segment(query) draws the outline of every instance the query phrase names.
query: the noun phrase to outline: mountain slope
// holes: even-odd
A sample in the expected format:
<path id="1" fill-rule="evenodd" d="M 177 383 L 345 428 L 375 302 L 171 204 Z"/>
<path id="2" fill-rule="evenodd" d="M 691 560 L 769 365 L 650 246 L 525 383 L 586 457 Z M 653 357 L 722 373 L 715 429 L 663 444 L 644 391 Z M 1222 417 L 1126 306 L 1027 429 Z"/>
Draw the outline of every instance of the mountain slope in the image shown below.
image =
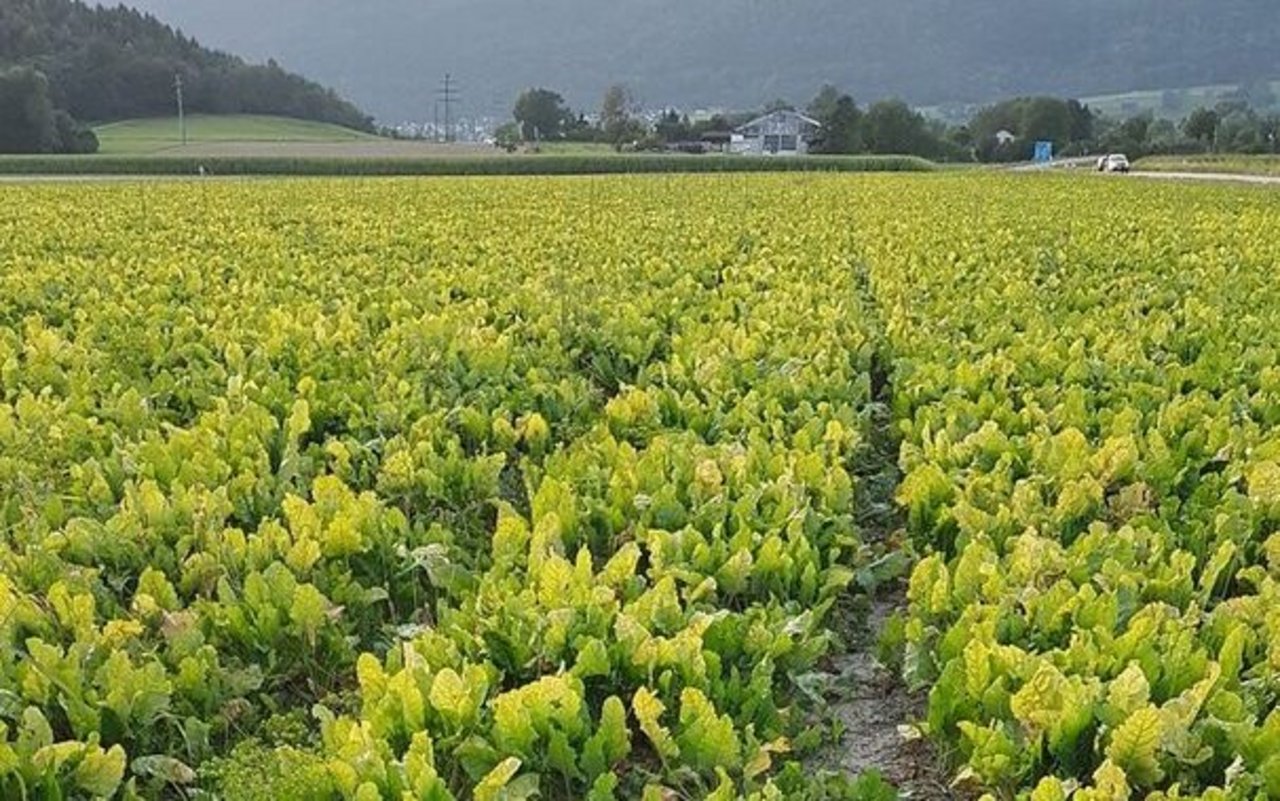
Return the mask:
<path id="1" fill-rule="evenodd" d="M 1142 88 L 1247 81 L 1280 69 L 1272 55 L 1280 44 L 1280 19 L 1271 0 L 875 0 L 626 0 L 610 3 L 588 0 L 377 0 L 359 4 L 341 0 L 219 0 L 131 0 L 204 39 L 259 57 L 271 54 L 342 89 L 384 119 L 431 117 L 437 81 L 448 70 L 462 81 L 464 114 L 506 115 L 516 92 L 532 83 L 557 88 L 579 107 L 595 106 L 608 83 L 628 82 L 646 104 L 752 106 L 779 96 L 803 101 L 824 81 L 834 81 L 864 99 L 894 94 L 917 103 L 974 100 L 1031 92 L 1093 94 Z"/>
<path id="2" fill-rule="evenodd" d="M 125 8 L 91 7 L 75 0 L 3 0 L 0 4 L 0 67 L 16 65 L 37 69 L 48 78 L 50 100 L 80 120 L 99 121 L 173 114 L 175 109 L 175 75 L 182 78 L 188 112 L 274 114 L 369 129 L 371 122 L 360 110 L 330 90 L 280 68 L 273 62 L 255 66 L 227 53 L 211 51 L 148 14 Z"/>

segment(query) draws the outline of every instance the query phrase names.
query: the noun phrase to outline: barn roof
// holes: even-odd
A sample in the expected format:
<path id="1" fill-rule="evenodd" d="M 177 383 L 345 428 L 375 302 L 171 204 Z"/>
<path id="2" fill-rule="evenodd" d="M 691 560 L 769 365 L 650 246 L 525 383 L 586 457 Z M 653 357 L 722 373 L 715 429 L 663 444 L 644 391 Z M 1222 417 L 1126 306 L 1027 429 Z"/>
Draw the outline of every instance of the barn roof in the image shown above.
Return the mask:
<path id="1" fill-rule="evenodd" d="M 796 117 L 802 121 L 816 127 L 822 127 L 820 122 L 807 115 L 793 110 L 785 109 L 780 109 L 760 116 L 748 122 L 736 129 L 740 131 L 744 129 L 761 123 L 773 117 L 780 116 Z"/>

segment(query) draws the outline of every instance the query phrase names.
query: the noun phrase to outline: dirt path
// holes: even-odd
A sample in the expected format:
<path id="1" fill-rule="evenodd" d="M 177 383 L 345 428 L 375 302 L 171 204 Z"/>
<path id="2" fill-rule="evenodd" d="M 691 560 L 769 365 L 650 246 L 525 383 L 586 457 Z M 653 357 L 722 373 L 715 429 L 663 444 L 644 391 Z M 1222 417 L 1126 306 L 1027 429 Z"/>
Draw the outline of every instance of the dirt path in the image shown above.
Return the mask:
<path id="1" fill-rule="evenodd" d="M 1174 172 L 1139 171 L 1131 174 L 1142 178 L 1193 181 L 1231 182 L 1265 185 L 1280 185 L 1280 176 L 1270 175 L 1256 175 L 1237 173 Z"/>
<path id="2" fill-rule="evenodd" d="M 924 715 L 927 694 L 909 692 L 900 677 L 877 661 L 877 644 L 887 621 L 906 606 L 904 564 L 876 571 L 878 586 L 868 595 L 864 588 L 852 589 L 842 634 L 847 650 L 833 657 L 825 667 L 823 695 L 829 717 L 843 728 L 840 741 L 823 750 L 813 767 L 841 772 L 850 777 L 875 770 L 899 789 L 901 799 L 941 801 L 958 797 L 948 788 L 948 763 L 927 739 L 905 736 Z M 881 564 L 891 563 L 899 552 L 895 542 L 901 536 L 906 521 L 894 497 L 902 476 L 898 466 L 899 444 L 891 409 L 894 356 L 888 348 L 887 331 L 869 266 L 859 262 L 855 268 L 859 307 L 873 339 L 882 344 L 871 363 L 872 395 L 868 450 L 857 466 L 858 525 L 864 540 L 884 553 Z"/>
<path id="3" fill-rule="evenodd" d="M 845 727 L 841 742 L 829 749 L 826 761 L 828 766 L 854 776 L 874 769 L 898 788 L 903 799 L 939 801 L 962 798 L 948 786 L 949 776 L 945 761 L 931 742 L 921 738 L 906 736 L 909 725 L 923 718 L 926 700 L 925 693 L 910 693 L 899 677 L 880 664 L 874 655 L 876 640 L 885 623 L 905 603 L 900 593 L 872 600 L 871 610 L 850 651 L 834 660 L 832 667 L 835 677 L 831 689 L 834 698 L 828 711 Z"/>
<path id="4" fill-rule="evenodd" d="M 196 176 L 149 175 L 103 174 L 0 174 L 0 183 L 8 184 L 87 183 L 105 183 L 174 181 L 197 180 Z"/>

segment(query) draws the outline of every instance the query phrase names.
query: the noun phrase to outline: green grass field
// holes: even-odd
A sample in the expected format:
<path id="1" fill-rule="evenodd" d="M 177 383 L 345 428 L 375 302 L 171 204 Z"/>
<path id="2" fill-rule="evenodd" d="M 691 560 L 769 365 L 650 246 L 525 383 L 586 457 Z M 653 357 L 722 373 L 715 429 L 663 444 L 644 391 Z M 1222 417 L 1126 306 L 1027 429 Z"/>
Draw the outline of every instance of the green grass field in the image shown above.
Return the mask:
<path id="1" fill-rule="evenodd" d="M 1096 112 L 1115 117 L 1126 117 L 1150 111 L 1157 117 L 1180 120 L 1197 107 L 1212 107 L 1238 88 L 1236 84 L 1220 84 L 1174 89 L 1157 89 L 1086 97 L 1080 99 Z M 1280 94 L 1280 80 L 1271 84 L 1273 91 Z"/>
<path id="2" fill-rule="evenodd" d="M 380 137 L 335 125 L 280 117 L 252 115 L 193 115 L 187 118 L 187 146 L 228 143 L 257 142 L 334 143 L 376 141 Z M 100 140 L 100 153 L 106 155 L 145 155 L 181 148 L 183 144 L 177 118 L 149 118 L 111 123 L 94 129 Z"/>
<path id="3" fill-rule="evenodd" d="M 1158 172 L 1193 172 L 1280 176 L 1280 155 L 1249 155 L 1225 154 L 1221 155 L 1170 156 L 1149 157 L 1141 160 L 1134 166 L 1139 170 Z"/>

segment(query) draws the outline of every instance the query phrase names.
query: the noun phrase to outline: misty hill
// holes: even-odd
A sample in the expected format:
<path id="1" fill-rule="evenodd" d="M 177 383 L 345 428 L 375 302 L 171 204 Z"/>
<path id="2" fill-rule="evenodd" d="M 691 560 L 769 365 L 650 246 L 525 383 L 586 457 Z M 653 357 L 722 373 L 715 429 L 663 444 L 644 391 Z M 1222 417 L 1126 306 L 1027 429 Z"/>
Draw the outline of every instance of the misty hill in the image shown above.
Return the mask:
<path id="1" fill-rule="evenodd" d="M 465 114 L 506 115 L 518 90 L 534 84 L 559 89 L 575 107 L 594 108 L 608 83 L 626 82 L 647 105 L 752 107 L 780 96 L 797 102 L 810 98 L 823 82 L 834 82 L 864 100 L 896 94 L 916 104 L 984 100 L 1026 93 L 1083 94 L 1249 81 L 1279 72 L 1280 20 L 1272 0 L 880 0 L 433 0 L 269 0 L 130 0 L 205 40 L 260 58 L 272 55 L 337 87 L 385 120 L 431 117 L 437 80 L 451 70 L 463 85 Z"/>
<path id="2" fill-rule="evenodd" d="M 33 68 L 46 76 L 51 105 L 87 122 L 175 114 L 174 75 L 182 75 L 187 110 L 192 112 L 273 114 L 369 129 L 371 121 L 358 108 L 322 86 L 279 68 L 274 62 L 255 66 L 233 55 L 204 48 L 196 40 L 180 34 L 153 16 L 123 7 L 107 9 L 66 0 L 3 0 L 0 4 L 0 68 L 17 66 Z"/>

